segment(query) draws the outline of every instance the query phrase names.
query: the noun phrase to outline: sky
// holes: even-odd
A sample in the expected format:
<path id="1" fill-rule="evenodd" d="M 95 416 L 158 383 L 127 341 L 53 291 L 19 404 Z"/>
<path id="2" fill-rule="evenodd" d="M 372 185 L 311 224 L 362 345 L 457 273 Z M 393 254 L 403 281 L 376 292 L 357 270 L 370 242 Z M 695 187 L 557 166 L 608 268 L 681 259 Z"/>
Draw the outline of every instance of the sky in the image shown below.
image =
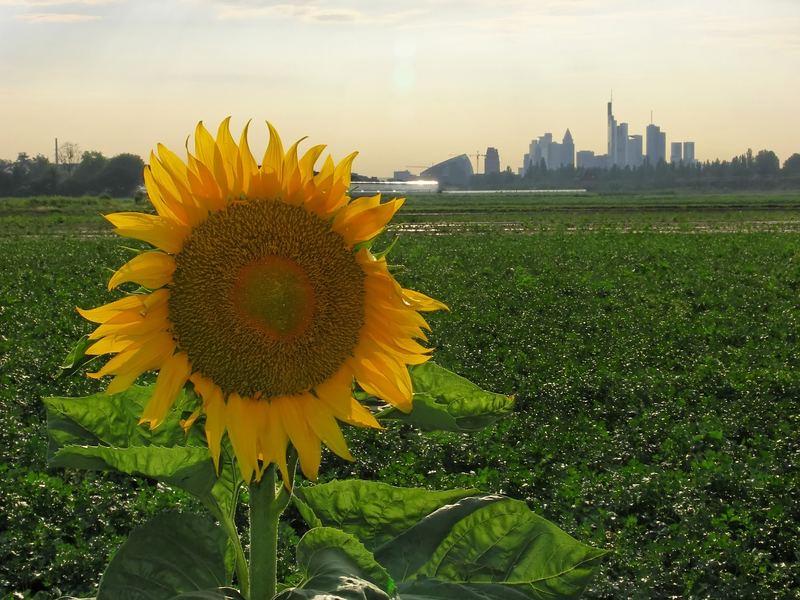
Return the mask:
<path id="1" fill-rule="evenodd" d="M 358 149 L 355 172 L 383 177 L 408 167 L 411 172 L 461 153 L 484 153 L 488 145 L 499 148 L 501 166 L 518 170 L 531 139 L 551 131 L 558 140 L 569 127 L 578 150 L 606 151 L 606 105 L 613 90 L 615 117 L 629 124 L 629 134 L 642 134 L 651 117 L 667 133 L 667 142 L 695 140 L 697 159 L 728 159 L 749 149 L 773 149 L 782 161 L 800 149 L 800 0 L 405 0 L 401 2 L 375 0 L 0 0 L 0 158 L 13 159 L 20 153 L 53 155 L 54 138 L 111 156 L 128 151 L 146 158 L 159 141 L 180 154 L 198 120 L 214 131 L 221 120 L 230 115 L 235 137 L 251 118 L 250 144 L 258 158 L 265 147 L 267 119 L 289 143 L 307 135 L 306 145 L 326 143 L 335 160 Z"/>

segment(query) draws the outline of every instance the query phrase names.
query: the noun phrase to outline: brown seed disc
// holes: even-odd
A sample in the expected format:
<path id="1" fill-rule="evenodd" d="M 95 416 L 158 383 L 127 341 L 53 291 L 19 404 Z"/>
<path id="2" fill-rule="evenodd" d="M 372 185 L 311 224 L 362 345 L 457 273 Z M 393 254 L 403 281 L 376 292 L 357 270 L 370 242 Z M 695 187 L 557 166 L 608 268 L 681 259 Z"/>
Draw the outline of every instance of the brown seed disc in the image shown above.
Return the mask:
<path id="1" fill-rule="evenodd" d="M 251 200 L 215 213 L 191 232 L 177 258 L 169 302 L 169 316 L 178 346 L 188 354 L 193 369 L 212 379 L 226 394 L 234 392 L 251 397 L 261 394 L 266 398 L 303 392 L 328 379 L 352 353 L 364 321 L 364 274 L 341 235 L 330 228 L 330 224 L 300 207 L 273 200 Z"/>

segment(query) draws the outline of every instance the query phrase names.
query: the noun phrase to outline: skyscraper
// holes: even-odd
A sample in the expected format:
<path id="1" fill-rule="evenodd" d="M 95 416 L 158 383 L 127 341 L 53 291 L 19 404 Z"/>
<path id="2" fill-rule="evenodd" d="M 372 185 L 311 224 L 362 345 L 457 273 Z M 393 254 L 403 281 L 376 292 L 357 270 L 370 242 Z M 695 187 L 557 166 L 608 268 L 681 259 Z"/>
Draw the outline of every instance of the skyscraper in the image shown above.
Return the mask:
<path id="1" fill-rule="evenodd" d="M 620 168 L 624 168 L 626 165 L 626 158 L 628 135 L 628 123 L 621 123 L 617 125 L 616 132 L 616 137 L 615 141 L 616 145 L 616 152 L 614 158 L 613 164 Z"/>
<path id="2" fill-rule="evenodd" d="M 641 166 L 643 162 L 643 152 L 642 154 L 643 146 L 643 139 L 641 135 L 632 135 L 628 137 L 626 148 L 626 155 L 625 162 L 626 166 L 633 168 L 637 168 Z"/>
<path id="3" fill-rule="evenodd" d="M 670 163 L 677 165 L 683 163 L 682 146 L 682 142 L 672 142 L 670 145 Z"/>
<path id="4" fill-rule="evenodd" d="M 694 165 L 696 161 L 695 156 L 695 143 L 688 141 L 683 143 L 683 159 L 685 164 L 690 165 Z"/>
<path id="5" fill-rule="evenodd" d="M 498 150 L 493 147 L 488 147 L 486 151 L 484 163 L 484 172 L 486 175 L 500 173 L 500 163 Z"/>
<path id="6" fill-rule="evenodd" d="M 575 166 L 575 147 L 572 135 L 569 129 L 567 129 L 563 137 L 561 147 L 561 157 L 560 166 L 573 167 Z"/>
<path id="7" fill-rule="evenodd" d="M 662 161 L 666 161 L 666 141 L 665 132 L 661 132 L 660 128 L 652 123 L 646 127 L 646 154 L 648 163 L 652 166 L 656 166 Z"/>
<path id="8" fill-rule="evenodd" d="M 615 163 L 617 152 L 617 124 L 613 114 L 612 105 L 612 101 L 609 101 L 607 105 L 608 137 L 608 149 L 607 153 L 608 159 L 608 168 L 611 168 Z"/>

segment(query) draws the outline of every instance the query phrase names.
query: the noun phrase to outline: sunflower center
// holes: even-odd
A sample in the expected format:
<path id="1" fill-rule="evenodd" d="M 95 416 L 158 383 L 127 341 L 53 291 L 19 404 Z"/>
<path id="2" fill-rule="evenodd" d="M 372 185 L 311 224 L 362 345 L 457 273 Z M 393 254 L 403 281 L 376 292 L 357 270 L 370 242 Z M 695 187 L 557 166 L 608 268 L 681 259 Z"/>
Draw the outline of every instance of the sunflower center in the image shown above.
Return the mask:
<path id="1" fill-rule="evenodd" d="M 169 317 L 177 346 L 188 354 L 194 370 L 213 380 L 225 393 L 267 397 L 301 393 L 328 379 L 354 351 L 364 320 L 364 273 L 340 234 L 332 230 L 330 224 L 300 207 L 273 200 L 249 200 L 213 214 L 192 232 L 175 258 L 176 266 L 169 301 Z"/>
<path id="2" fill-rule="evenodd" d="M 245 266 L 239 272 L 237 284 L 233 287 L 233 302 L 246 318 L 250 318 L 256 326 L 262 326 L 269 333 L 280 338 L 288 338 L 301 334 L 312 321 L 314 306 L 314 291 L 306 273 L 293 260 L 280 256 L 270 256 Z"/>

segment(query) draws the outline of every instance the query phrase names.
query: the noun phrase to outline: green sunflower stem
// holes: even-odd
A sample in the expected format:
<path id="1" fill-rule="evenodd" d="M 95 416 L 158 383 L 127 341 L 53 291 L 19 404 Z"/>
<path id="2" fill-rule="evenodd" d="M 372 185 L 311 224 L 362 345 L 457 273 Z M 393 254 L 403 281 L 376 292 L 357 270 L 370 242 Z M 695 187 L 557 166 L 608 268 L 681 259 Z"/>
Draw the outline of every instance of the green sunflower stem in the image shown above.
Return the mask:
<path id="1" fill-rule="evenodd" d="M 249 486 L 250 500 L 250 600 L 272 600 L 276 594 L 277 582 L 277 547 L 279 518 L 282 510 L 278 503 L 276 491 L 276 478 L 275 467 L 272 463 L 265 472 L 260 482 L 254 482 Z"/>

